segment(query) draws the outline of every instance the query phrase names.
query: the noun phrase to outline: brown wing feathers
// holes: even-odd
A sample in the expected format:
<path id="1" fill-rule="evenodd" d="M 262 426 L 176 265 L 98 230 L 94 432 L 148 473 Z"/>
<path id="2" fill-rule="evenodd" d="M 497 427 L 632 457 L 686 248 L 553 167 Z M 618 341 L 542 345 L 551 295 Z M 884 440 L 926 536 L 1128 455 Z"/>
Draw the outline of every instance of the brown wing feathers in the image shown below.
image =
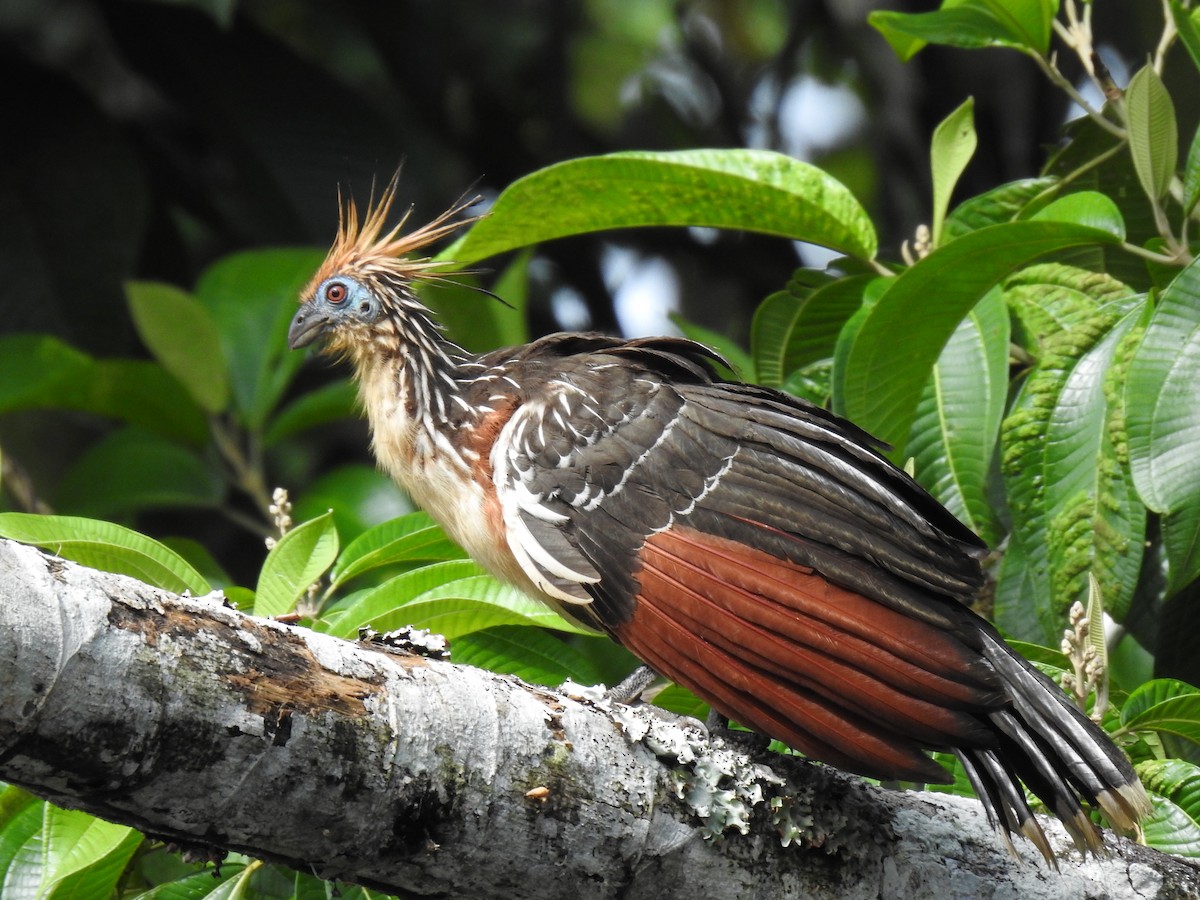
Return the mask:
<path id="1" fill-rule="evenodd" d="M 987 744 L 993 739 L 969 711 L 1001 702 L 993 685 L 973 683 L 964 647 L 920 622 L 895 621 L 901 617 L 867 599 L 833 587 L 816 575 L 752 549 L 680 526 L 650 537 L 642 551 L 637 613 L 629 623 L 617 629 L 618 636 L 637 652 L 641 629 L 650 629 L 664 648 L 691 641 L 694 656 L 702 656 L 715 647 L 723 651 L 724 665 L 713 666 L 706 680 L 734 682 L 740 691 L 761 699 L 775 697 L 773 710 L 791 732 L 806 731 L 805 742 L 810 744 L 814 727 L 824 743 L 836 748 L 843 767 L 879 777 L 945 781 L 945 772 L 921 752 L 921 747 Z M 935 665 L 944 671 L 953 667 L 946 660 L 960 657 L 959 684 L 944 676 L 924 671 L 905 656 L 935 656 L 945 654 Z M 834 616 L 812 616 L 812 609 L 845 600 Z M 883 613 L 882 627 L 872 631 L 860 617 Z M 928 642 L 930 653 L 912 652 L 920 642 Z M 668 657 L 664 674 L 673 675 Z M 743 721 L 741 712 L 728 713 Z"/>
<path id="2" fill-rule="evenodd" d="M 776 637 L 852 663 L 860 673 L 869 674 L 914 695 L 920 694 L 947 707 L 969 709 L 998 706 L 1003 700 L 995 674 L 979 665 L 973 652 L 953 635 L 905 617 L 875 601 L 839 587 L 806 567 L 799 567 L 748 546 L 679 526 L 651 537 L 641 555 L 642 571 L 657 567 L 683 583 L 703 582 L 699 588 L 710 593 L 705 611 L 715 617 L 723 612 L 743 619 Z"/>

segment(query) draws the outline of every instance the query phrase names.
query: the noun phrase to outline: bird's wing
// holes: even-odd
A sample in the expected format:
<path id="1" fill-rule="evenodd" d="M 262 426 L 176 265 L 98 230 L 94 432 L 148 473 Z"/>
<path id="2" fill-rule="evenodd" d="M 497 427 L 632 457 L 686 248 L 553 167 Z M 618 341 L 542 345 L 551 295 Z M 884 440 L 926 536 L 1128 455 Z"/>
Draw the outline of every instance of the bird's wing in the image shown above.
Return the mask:
<path id="1" fill-rule="evenodd" d="M 712 381 L 679 341 L 629 344 L 559 358 L 508 421 L 493 447 L 490 461 L 510 548 L 527 575 L 548 595 L 566 603 L 584 603 L 599 624 L 661 673 L 689 687 L 725 714 L 841 767 L 882 777 L 940 781 L 945 775 L 919 748 L 984 745 L 995 740 L 977 716 L 1001 703 L 996 676 L 979 652 L 980 635 L 960 601 L 981 584 L 978 540 L 866 443 L 869 439 L 851 425 L 774 392 Z"/>

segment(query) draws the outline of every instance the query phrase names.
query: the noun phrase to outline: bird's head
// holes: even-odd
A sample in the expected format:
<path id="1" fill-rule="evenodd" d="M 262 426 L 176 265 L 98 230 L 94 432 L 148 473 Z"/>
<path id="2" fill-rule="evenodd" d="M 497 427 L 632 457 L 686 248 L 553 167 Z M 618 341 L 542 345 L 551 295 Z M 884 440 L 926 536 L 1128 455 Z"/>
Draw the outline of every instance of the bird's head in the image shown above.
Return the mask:
<path id="1" fill-rule="evenodd" d="M 402 233 L 411 209 L 391 228 L 385 226 L 394 199 L 397 182 L 394 178 L 377 202 L 369 204 L 366 215 L 360 220 L 353 198 L 342 204 L 337 238 L 316 274 L 301 294 L 301 306 L 291 322 L 288 334 L 289 348 L 298 349 L 323 338 L 325 350 L 357 357 L 381 339 L 391 341 L 404 330 L 405 320 L 415 314 L 427 314 L 412 289 L 415 279 L 444 279 L 449 275 L 444 264 L 425 258 L 410 258 L 413 254 L 474 220 L 457 218 L 474 200 L 457 204 L 431 222 L 408 233 Z M 386 323 L 394 324 L 394 328 L 381 327 Z"/>

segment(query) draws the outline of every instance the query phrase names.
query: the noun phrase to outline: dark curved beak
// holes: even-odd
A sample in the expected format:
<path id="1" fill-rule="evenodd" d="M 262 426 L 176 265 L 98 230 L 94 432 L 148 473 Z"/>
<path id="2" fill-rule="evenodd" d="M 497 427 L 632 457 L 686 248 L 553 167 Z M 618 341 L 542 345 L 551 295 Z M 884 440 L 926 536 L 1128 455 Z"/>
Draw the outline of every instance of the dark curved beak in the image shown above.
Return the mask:
<path id="1" fill-rule="evenodd" d="M 331 323 L 329 316 L 306 303 L 295 315 L 289 327 L 288 334 L 288 345 L 290 349 L 295 350 L 309 345 L 328 329 Z"/>

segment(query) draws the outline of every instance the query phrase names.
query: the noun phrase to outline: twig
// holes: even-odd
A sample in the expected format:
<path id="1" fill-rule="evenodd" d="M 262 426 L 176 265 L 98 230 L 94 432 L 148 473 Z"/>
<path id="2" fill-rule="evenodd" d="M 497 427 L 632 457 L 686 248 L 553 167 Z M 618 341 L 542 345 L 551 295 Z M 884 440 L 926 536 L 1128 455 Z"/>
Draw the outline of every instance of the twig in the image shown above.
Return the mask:
<path id="1" fill-rule="evenodd" d="M 1153 67 L 1156 73 L 1162 75 L 1166 54 L 1178 35 L 1170 5 L 1169 0 L 1163 0 L 1162 4 L 1164 19 L 1164 28 L 1153 57 Z"/>
<path id="2" fill-rule="evenodd" d="M 272 500 L 263 477 L 261 465 L 261 455 L 256 441 L 251 436 L 249 450 L 245 453 L 220 418 L 210 418 L 210 425 L 215 445 L 229 468 L 233 482 L 252 499 L 265 518 L 270 519 Z"/>

